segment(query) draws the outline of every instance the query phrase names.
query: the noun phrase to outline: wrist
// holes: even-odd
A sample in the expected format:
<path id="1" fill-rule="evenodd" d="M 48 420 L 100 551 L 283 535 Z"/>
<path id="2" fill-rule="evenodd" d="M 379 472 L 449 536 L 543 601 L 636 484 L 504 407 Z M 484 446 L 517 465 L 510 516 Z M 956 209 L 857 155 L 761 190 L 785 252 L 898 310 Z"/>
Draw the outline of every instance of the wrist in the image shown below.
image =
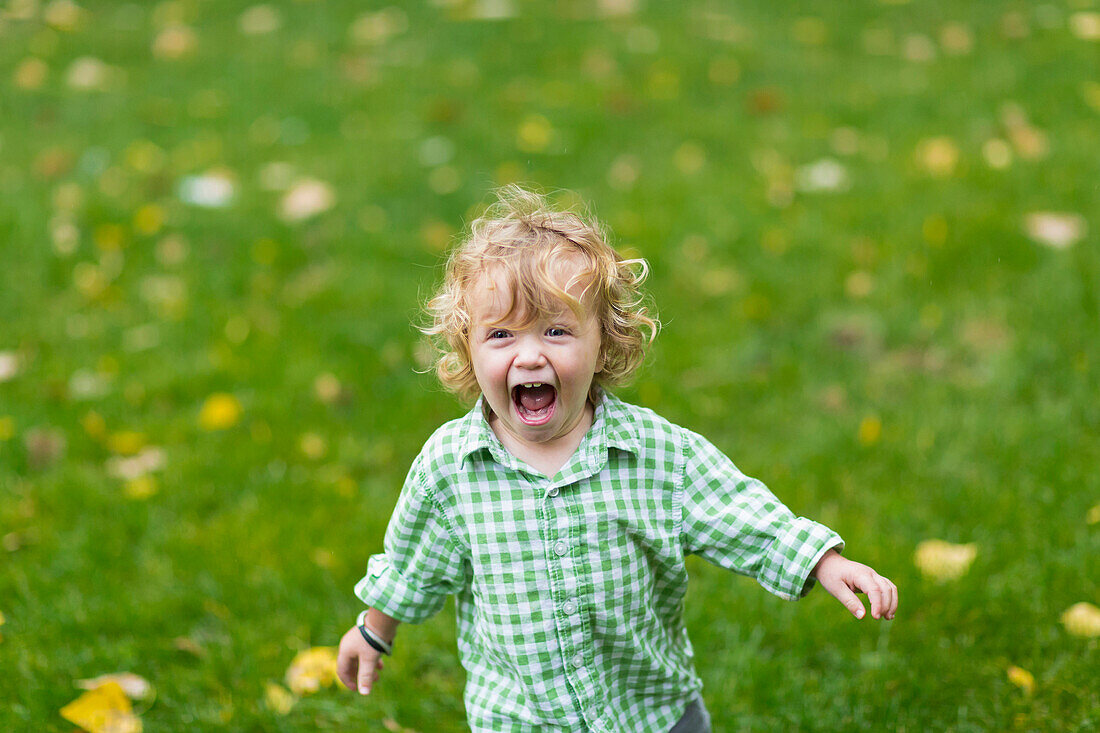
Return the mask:
<path id="1" fill-rule="evenodd" d="M 817 578 L 820 571 L 823 567 L 836 561 L 836 559 L 841 558 L 840 553 L 834 548 L 830 548 L 817 562 L 810 574 L 810 577 Z"/>
<path id="2" fill-rule="evenodd" d="M 400 622 L 376 609 L 370 608 L 361 611 L 356 620 L 356 626 L 365 626 L 388 645 L 392 645 L 396 635 L 396 629 Z"/>

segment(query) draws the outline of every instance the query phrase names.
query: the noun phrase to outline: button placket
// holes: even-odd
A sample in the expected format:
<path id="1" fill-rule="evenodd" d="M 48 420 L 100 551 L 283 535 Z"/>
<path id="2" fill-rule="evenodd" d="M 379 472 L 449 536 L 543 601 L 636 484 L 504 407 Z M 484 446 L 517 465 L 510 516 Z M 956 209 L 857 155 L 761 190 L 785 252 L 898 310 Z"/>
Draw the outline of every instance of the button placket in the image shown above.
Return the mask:
<path id="1" fill-rule="evenodd" d="M 553 589 L 557 610 L 555 621 L 558 627 L 562 645 L 561 651 L 566 667 L 566 677 L 575 693 L 584 704 L 592 704 L 594 694 L 592 670 L 587 666 L 585 655 L 586 644 L 584 617 L 579 614 L 581 581 L 578 575 L 586 563 L 579 555 L 582 534 L 577 525 L 585 520 L 583 508 L 576 504 L 576 496 L 564 486 L 560 498 L 551 504 L 552 527 L 556 538 L 550 548 L 562 571 L 562 582 Z"/>

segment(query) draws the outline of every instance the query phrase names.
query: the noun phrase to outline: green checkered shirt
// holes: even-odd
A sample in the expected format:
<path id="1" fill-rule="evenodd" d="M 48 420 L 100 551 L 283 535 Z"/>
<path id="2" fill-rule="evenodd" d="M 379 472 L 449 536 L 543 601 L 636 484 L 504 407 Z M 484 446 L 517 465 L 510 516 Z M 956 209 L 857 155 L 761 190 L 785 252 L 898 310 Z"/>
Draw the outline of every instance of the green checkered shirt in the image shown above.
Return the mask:
<path id="1" fill-rule="evenodd" d="M 384 554 L 374 555 L 354 591 L 366 604 L 404 622 L 419 623 L 441 610 L 447 595 L 455 595 L 459 654 L 468 676 L 465 697 L 468 721 L 474 731 L 669 731 L 701 688 L 682 616 L 687 580 L 685 557 L 692 554 L 754 579 L 782 599 L 799 599 L 813 584 L 808 575 L 827 549 L 843 545 L 840 537 L 824 526 L 792 514 L 763 484 L 742 474 L 726 456 L 698 434 L 672 424 L 652 412 L 605 394 L 596 409 L 593 424 L 570 461 L 553 478 L 542 475 L 507 452 L 487 423 L 483 399 L 465 416 L 445 424 L 431 437 L 413 463 L 385 534 Z"/>

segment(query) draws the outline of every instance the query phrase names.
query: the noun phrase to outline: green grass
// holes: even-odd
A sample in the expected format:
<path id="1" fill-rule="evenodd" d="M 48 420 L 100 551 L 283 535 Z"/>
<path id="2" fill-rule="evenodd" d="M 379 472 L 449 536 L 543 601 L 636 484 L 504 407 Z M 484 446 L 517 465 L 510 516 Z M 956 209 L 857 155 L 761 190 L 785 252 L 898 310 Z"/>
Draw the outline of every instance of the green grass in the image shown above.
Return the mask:
<path id="1" fill-rule="evenodd" d="M 894 623 L 855 622 L 821 590 L 793 605 L 703 563 L 693 563 L 687 614 L 716 730 L 1081 730 L 1100 724 L 1097 641 L 1068 635 L 1058 617 L 1079 600 L 1100 604 L 1100 526 L 1085 517 L 1100 501 L 1100 102 L 1100 45 L 1073 34 L 1072 14 L 1099 12 L 1089 0 L 1038 5 L 1007 3 L 645 3 L 635 14 L 598 19 L 587 2 L 513 3 L 515 18 L 471 19 L 477 3 L 416 3 L 374 18 L 374 39 L 354 40 L 348 26 L 383 6 L 336 2 L 280 2 L 281 28 L 263 36 L 242 35 L 237 22 L 248 3 L 183 0 L 158 4 L 91 2 L 71 30 L 58 3 L 0 19 L 0 352 L 18 354 L 19 373 L 0 384 L 0 730 L 72 730 L 57 711 L 76 696 L 75 680 L 126 669 L 150 679 L 159 697 L 141 717 L 149 730 L 379 729 L 384 718 L 423 732 L 464 729 L 452 610 L 399 636 L 399 650 L 369 701 L 333 689 L 303 699 L 284 717 L 264 706 L 264 683 L 281 680 L 297 649 L 335 644 L 360 608 L 350 590 L 376 550 L 408 464 L 432 429 L 464 409 L 417 369 L 417 305 L 440 275 L 441 253 L 497 185 L 514 179 L 577 192 L 614 231 L 617 244 L 651 260 L 651 289 L 666 325 L 639 380 L 620 393 L 708 436 L 797 511 L 838 529 L 854 558 L 871 564 L 898 584 L 902 603 Z M 88 426 L 91 412 L 113 433 L 136 430 L 167 455 L 153 496 L 134 501 L 105 467 L 113 452 Z M 334 187 L 336 206 L 304 223 L 277 217 L 282 192 L 261 186 L 260 174 L 276 160 Z M 912 564 L 915 545 L 928 538 L 977 543 L 978 557 L 963 579 L 937 584 Z M 1024 216 L 1039 210 L 1083 215 L 1088 232 L 1069 249 L 1047 248 L 1024 235 Z M 236 199 L 225 209 L 198 209 L 179 200 L 180 180 L 218 167 L 236 180 Z M 199 429 L 198 410 L 212 392 L 231 392 L 244 406 L 241 423 L 220 433 Z M 798 170 L 825 157 L 839 162 L 851 183 L 846 190 L 813 194 L 795 187 Z M 65 82 L 73 61 L 91 55 L 118 70 L 106 90 L 76 91 Z M 186 58 L 158 58 L 152 43 L 167 22 L 191 26 L 198 44 Z M 930 173 L 917 150 L 930 138 L 948 138 L 958 159 L 943 176 Z M 331 405 L 316 398 L 314 381 L 331 372 L 344 389 Z M 992 168 L 983 150 L 991 138 L 1010 143 L 1011 163 Z M 1035 675 L 1030 696 L 1008 682 L 1010 665 Z M 300 448 L 303 433 L 322 436 L 324 454 L 310 458 Z M 857 439 L 866 418 L 882 421 L 877 441 Z M 136 215 L 149 203 L 164 215 L 159 227 Z M 57 451 L 34 449 L 43 434 L 64 441 Z"/>

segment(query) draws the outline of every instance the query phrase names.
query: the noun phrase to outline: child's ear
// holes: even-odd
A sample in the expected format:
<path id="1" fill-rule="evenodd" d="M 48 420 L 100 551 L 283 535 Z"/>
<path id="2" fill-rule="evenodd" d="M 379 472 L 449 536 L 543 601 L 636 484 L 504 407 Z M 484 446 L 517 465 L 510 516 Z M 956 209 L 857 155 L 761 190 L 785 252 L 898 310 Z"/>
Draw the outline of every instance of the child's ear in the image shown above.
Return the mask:
<path id="1" fill-rule="evenodd" d="M 601 347 L 596 364 L 594 373 L 599 374 L 604 370 L 606 361 L 606 353 L 602 346 Z"/>

